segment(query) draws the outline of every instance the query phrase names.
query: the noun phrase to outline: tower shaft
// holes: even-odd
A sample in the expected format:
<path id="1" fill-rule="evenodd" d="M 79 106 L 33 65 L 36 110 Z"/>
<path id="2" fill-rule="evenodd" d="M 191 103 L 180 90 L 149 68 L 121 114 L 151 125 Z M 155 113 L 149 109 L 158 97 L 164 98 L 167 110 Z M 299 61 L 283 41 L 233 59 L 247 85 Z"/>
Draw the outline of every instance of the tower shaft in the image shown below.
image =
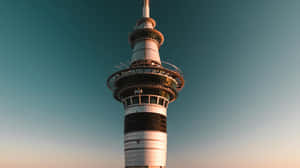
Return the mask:
<path id="1" fill-rule="evenodd" d="M 159 53 L 159 49 L 163 43 L 164 37 L 159 31 L 155 29 L 156 23 L 150 16 L 149 0 L 144 0 L 143 17 L 137 23 L 134 31 L 130 34 L 129 39 L 133 53 L 132 56 L 130 68 L 121 70 L 115 73 L 109 77 L 107 82 L 108 86 L 114 93 L 114 97 L 119 101 L 123 103 L 125 111 L 124 135 L 125 168 L 165 168 L 167 155 L 167 110 L 168 104 L 176 99 L 178 93 L 184 85 L 184 81 L 181 73 L 176 69 L 165 68 L 162 64 Z"/>

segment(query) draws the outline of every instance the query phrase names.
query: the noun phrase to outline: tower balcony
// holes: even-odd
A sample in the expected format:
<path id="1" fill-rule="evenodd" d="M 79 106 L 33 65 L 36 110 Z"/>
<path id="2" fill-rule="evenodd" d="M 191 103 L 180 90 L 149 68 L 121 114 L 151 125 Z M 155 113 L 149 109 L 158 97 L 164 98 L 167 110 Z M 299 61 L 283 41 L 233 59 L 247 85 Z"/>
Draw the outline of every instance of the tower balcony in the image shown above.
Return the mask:
<path id="1" fill-rule="evenodd" d="M 108 78 L 107 83 L 108 86 L 114 93 L 115 98 L 119 101 L 122 101 L 124 98 L 135 95 L 135 90 L 142 89 L 144 93 L 142 94 L 151 94 L 161 96 L 167 98 L 171 102 L 175 100 L 177 96 L 177 93 L 181 90 L 184 85 L 183 75 L 179 71 L 173 70 L 160 66 L 154 66 L 145 65 L 141 66 L 136 66 L 116 72 Z"/>

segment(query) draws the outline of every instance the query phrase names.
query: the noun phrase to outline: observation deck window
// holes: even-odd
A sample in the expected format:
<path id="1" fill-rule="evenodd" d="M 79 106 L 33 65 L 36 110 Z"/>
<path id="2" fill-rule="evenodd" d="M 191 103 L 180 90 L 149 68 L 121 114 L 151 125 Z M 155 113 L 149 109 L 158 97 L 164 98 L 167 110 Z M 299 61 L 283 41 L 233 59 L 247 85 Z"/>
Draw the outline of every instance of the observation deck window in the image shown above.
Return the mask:
<path id="1" fill-rule="evenodd" d="M 141 96 L 141 103 L 149 103 L 149 96 Z"/>
<path id="2" fill-rule="evenodd" d="M 136 96 L 132 98 L 132 102 L 134 102 L 131 104 L 140 104 L 139 101 L 140 103 L 139 98 L 139 96 Z"/>
<path id="3" fill-rule="evenodd" d="M 169 102 L 167 101 L 165 101 L 164 106 L 165 107 L 167 107 Z"/>
<path id="4" fill-rule="evenodd" d="M 131 99 L 129 98 L 127 99 L 126 100 L 126 104 L 127 106 L 131 105 Z"/>
<path id="5" fill-rule="evenodd" d="M 126 102 L 127 101 L 123 101 L 123 105 L 125 109 L 127 107 Z"/>
<path id="6" fill-rule="evenodd" d="M 132 105 L 152 104 L 160 105 L 166 108 L 168 107 L 169 101 L 165 98 L 161 96 L 153 95 L 135 95 L 126 98 L 122 101 L 124 105 L 125 109 L 126 108 Z"/>
<path id="7" fill-rule="evenodd" d="M 164 99 L 160 98 L 159 100 L 159 104 L 163 106 L 164 102 Z"/>
<path id="8" fill-rule="evenodd" d="M 150 99 L 150 103 L 153 104 L 157 104 L 157 97 L 153 96 L 151 96 Z"/>

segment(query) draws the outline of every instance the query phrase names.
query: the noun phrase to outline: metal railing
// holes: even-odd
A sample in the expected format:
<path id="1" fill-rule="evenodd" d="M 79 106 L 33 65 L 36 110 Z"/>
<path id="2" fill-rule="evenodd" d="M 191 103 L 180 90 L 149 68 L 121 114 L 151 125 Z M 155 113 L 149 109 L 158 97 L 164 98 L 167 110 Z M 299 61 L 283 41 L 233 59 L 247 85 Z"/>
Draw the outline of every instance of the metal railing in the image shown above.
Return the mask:
<path id="1" fill-rule="evenodd" d="M 114 82 L 120 78 L 126 76 L 134 74 L 146 73 L 162 75 L 163 76 L 170 77 L 174 80 L 177 85 L 177 88 L 180 89 L 183 87 L 184 83 L 181 70 L 174 65 L 169 63 L 168 65 L 171 67 L 173 67 L 173 69 L 166 68 L 158 66 L 140 66 L 133 68 L 125 69 L 115 73 L 108 79 L 108 87 L 114 90 Z"/>

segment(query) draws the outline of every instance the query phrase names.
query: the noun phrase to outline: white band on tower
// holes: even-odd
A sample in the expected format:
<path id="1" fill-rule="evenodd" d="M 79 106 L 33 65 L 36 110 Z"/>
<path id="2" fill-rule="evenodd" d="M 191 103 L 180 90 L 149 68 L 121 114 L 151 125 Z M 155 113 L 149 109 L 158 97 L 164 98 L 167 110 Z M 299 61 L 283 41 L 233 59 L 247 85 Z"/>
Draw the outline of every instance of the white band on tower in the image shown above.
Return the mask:
<path id="1" fill-rule="evenodd" d="M 149 18 L 150 17 L 150 13 L 149 0 L 144 0 L 143 14 L 143 17 L 145 17 Z"/>

